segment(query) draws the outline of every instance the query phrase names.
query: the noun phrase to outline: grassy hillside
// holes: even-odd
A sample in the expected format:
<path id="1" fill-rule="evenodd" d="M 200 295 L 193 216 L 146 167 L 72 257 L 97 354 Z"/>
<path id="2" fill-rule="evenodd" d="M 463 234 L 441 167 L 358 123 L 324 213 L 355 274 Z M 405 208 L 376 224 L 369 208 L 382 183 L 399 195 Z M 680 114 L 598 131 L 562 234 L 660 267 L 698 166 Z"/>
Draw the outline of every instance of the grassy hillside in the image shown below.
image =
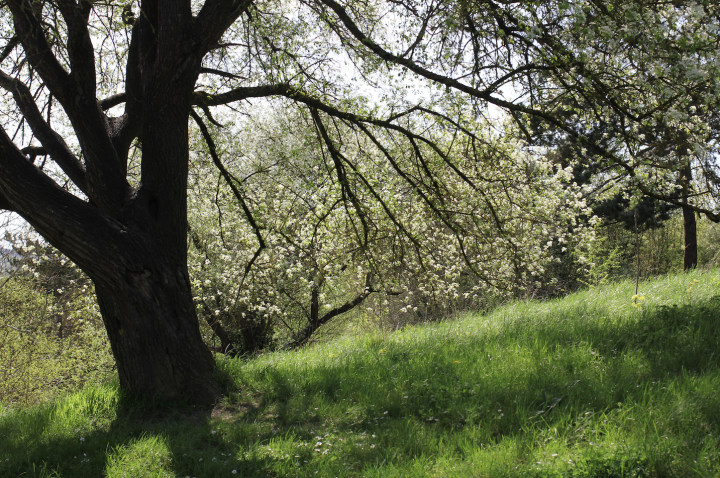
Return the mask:
<path id="1" fill-rule="evenodd" d="M 228 391 L 225 400 L 213 409 L 176 409 L 164 412 L 150 404 L 124 399 L 113 386 L 85 390 L 42 408 L 0 412 L 0 476 L 220 477 L 225 476 L 265 477 L 566 476 L 720 476 L 720 296 L 719 271 L 672 276 L 641 284 L 641 296 L 633 300 L 634 284 L 624 282 L 544 303 L 516 303 L 487 316 L 468 316 L 455 321 L 402 330 L 392 334 L 348 338 L 298 352 L 269 354 L 251 361 L 219 359 L 219 375 Z"/>

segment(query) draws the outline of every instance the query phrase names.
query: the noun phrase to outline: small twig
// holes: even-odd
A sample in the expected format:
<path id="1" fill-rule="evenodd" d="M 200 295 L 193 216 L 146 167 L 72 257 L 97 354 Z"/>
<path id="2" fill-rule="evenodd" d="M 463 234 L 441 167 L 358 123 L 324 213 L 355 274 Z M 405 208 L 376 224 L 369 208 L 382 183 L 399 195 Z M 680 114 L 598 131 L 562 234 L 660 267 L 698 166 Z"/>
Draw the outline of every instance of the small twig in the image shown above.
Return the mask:
<path id="1" fill-rule="evenodd" d="M 246 266 L 241 284 L 242 285 L 247 277 L 252 266 L 266 246 L 264 239 L 260 231 L 260 227 L 256 222 L 244 198 L 238 189 L 236 183 L 240 184 L 240 181 L 228 171 L 222 163 L 217 153 L 214 141 L 201 117 L 191 108 L 190 114 L 200 129 L 204 139 L 209 149 L 212 160 L 221 173 L 223 177 L 238 201 L 247 219 L 255 234 L 259 244 L 258 248 L 253 256 Z"/>
<path id="2" fill-rule="evenodd" d="M 8 328 L 14 330 L 18 332 L 30 334 L 34 332 L 29 330 L 25 330 L 6 324 L 2 324 L 4 325 L 0 325 L 0 328 Z"/>

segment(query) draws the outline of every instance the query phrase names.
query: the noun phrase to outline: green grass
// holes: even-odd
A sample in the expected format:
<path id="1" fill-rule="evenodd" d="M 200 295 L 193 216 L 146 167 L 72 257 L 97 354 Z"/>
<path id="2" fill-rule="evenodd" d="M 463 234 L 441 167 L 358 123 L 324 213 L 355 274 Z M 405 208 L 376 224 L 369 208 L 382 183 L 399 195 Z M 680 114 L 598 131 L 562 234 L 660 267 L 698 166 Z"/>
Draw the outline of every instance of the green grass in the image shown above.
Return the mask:
<path id="1" fill-rule="evenodd" d="M 47 406 L 0 412 L 0 476 L 219 477 L 355 477 L 476 476 L 659 477 L 720 476 L 720 270 L 672 276 L 641 284 L 644 297 L 633 304 L 634 283 L 623 282 L 543 303 L 515 303 L 486 316 L 472 316 L 391 333 L 350 337 L 300 351 L 268 354 L 251 361 L 219 359 L 219 374 L 227 390 L 225 400 L 213 409 L 177 409 L 162 411 L 147 404 L 125 400 L 114 386 L 84 390 Z"/>

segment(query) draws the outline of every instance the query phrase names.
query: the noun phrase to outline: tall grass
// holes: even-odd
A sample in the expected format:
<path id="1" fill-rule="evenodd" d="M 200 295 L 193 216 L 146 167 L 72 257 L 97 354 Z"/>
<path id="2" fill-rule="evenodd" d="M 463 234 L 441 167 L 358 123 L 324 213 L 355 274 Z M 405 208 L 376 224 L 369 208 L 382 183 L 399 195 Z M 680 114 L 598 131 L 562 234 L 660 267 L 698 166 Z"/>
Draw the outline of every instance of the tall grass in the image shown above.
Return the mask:
<path id="1" fill-rule="evenodd" d="M 0 476 L 210 476 L 326 476 L 330 477 L 499 476 L 720 476 L 720 271 L 670 276 L 641 284 L 641 297 L 633 299 L 634 283 L 623 282 L 543 303 L 517 302 L 486 316 L 466 316 L 457 320 L 405 329 L 389 335 L 369 334 L 295 352 L 271 353 L 250 361 L 219 358 L 219 376 L 226 388 L 226 398 L 212 410 L 190 409 L 165 410 L 123 399 L 115 386 L 85 390 L 48 406 L 4 413 L 0 419 Z"/>

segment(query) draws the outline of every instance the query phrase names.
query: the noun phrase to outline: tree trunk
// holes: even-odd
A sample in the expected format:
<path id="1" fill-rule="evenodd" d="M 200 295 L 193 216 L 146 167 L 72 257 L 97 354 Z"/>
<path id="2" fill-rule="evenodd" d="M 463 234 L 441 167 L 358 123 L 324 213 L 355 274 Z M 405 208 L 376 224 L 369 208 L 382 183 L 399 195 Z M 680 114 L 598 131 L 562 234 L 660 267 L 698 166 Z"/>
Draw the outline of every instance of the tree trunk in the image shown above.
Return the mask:
<path id="1" fill-rule="evenodd" d="M 697 267 L 697 226 L 695 212 L 686 205 L 690 202 L 688 197 L 691 191 L 690 184 L 692 177 L 692 171 L 689 163 L 680 170 L 681 183 L 683 192 L 682 207 L 683 214 L 684 236 L 684 271 L 692 270 Z"/>
<path id="2" fill-rule="evenodd" d="M 684 232 L 684 270 L 687 271 L 697 267 L 697 229 L 695 213 L 690 207 L 683 206 Z"/>
<path id="3" fill-rule="evenodd" d="M 98 301 L 116 362 L 121 386 L 130 392 L 165 400 L 185 399 L 194 403 L 213 403 L 219 395 L 219 389 L 213 380 L 214 358 L 202 340 L 186 274 L 181 268 L 176 268 L 160 263 L 138 272 L 126 273 L 124 277 L 117 277 L 121 287 L 108 287 L 98 284 L 96 288 Z"/>
<path id="4" fill-rule="evenodd" d="M 55 13 L 64 22 L 66 43 L 63 56 L 50 47 L 41 12 L 29 0 L 10 0 L 4 4 L 12 14 L 14 33 L 34 74 L 39 75 L 50 97 L 61 106 L 73 129 L 72 144 L 79 144 L 83 155 L 77 155 L 50 125 L 50 106 L 45 119 L 27 83 L 0 70 L 0 87 L 11 94 L 24 119 L 42 145 L 42 149 L 82 193 L 75 196 L 27 159 L 38 149 L 22 151 L 0 125 L 0 208 L 14 211 L 27 220 L 47 241 L 67 256 L 92 279 L 118 370 L 121 386 L 129 392 L 166 400 L 185 400 L 197 403 L 211 403 L 219 396 L 219 387 L 213 380 L 214 359 L 201 337 L 187 270 L 187 237 L 188 117 L 203 57 L 217 46 L 222 34 L 252 3 L 248 1 L 207 1 L 196 15 L 190 2 L 142 0 L 141 15 L 134 21 L 126 59 L 125 90 L 118 102 L 126 104 L 123 115 L 108 115 L 98 99 L 96 57 L 89 25 L 93 2 L 60 2 Z M 130 147 L 135 139 L 141 151 L 140 186 L 131 185 L 126 173 Z"/>

